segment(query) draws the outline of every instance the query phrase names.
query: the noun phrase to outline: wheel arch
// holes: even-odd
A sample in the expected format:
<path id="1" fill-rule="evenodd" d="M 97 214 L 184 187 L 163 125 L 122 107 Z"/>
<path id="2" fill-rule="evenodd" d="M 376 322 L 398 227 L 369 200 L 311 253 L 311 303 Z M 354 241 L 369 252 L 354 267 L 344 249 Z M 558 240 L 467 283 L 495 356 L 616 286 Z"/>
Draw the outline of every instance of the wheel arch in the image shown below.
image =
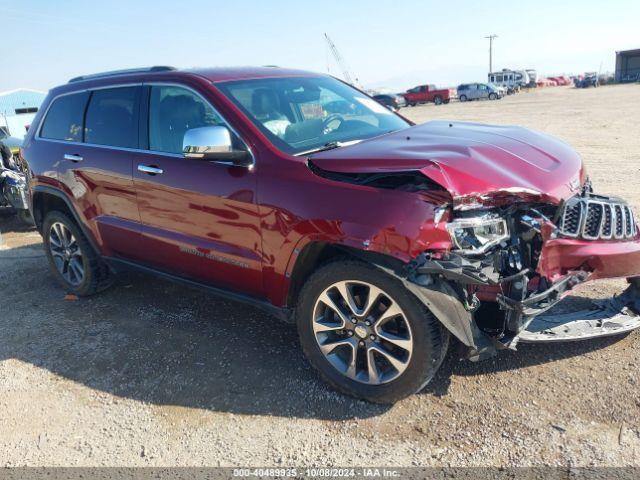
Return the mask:
<path id="1" fill-rule="evenodd" d="M 347 258 L 360 260 L 364 262 L 386 267 L 395 271 L 400 271 L 406 263 L 393 256 L 373 251 L 361 250 L 347 245 L 321 241 L 311 241 L 298 251 L 289 275 L 289 283 L 286 295 L 286 305 L 293 308 L 296 304 L 298 296 L 304 284 L 311 274 L 323 265 L 341 258 Z"/>
<path id="2" fill-rule="evenodd" d="M 66 214 L 77 224 L 89 242 L 91 246 L 96 252 L 101 251 L 97 248 L 97 244 L 93 235 L 86 227 L 81 220 L 71 201 L 65 193 L 55 188 L 51 187 L 38 185 L 33 188 L 32 193 L 32 212 L 36 227 L 41 234 L 43 226 L 44 220 L 48 212 L 56 210 Z"/>

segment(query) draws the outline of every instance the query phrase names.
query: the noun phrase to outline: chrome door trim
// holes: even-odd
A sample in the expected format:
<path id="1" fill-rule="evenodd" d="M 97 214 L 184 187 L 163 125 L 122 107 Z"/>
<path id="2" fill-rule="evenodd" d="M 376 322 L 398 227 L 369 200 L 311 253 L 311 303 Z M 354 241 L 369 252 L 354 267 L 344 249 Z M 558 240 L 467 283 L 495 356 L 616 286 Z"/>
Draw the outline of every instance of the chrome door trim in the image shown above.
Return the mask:
<path id="1" fill-rule="evenodd" d="M 137 169 L 139 171 L 148 174 L 155 175 L 164 174 L 163 169 L 153 166 L 142 164 L 138 164 Z"/>
<path id="2" fill-rule="evenodd" d="M 64 154 L 63 158 L 66 160 L 74 162 L 81 162 L 83 159 L 83 157 L 79 155 L 73 154 Z"/>

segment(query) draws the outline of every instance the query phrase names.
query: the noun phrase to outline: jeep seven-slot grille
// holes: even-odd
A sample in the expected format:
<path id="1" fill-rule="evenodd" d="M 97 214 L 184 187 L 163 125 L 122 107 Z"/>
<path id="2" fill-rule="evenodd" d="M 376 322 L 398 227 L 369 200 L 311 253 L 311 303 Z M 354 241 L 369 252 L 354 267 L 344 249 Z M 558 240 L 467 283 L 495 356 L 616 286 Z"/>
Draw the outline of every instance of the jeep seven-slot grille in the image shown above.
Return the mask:
<path id="1" fill-rule="evenodd" d="M 566 236 L 591 240 L 604 239 L 624 239 L 636 237 L 636 224 L 631 208 L 622 201 L 599 197 L 594 198 L 574 197 L 565 204 L 560 223 L 560 232 Z"/>

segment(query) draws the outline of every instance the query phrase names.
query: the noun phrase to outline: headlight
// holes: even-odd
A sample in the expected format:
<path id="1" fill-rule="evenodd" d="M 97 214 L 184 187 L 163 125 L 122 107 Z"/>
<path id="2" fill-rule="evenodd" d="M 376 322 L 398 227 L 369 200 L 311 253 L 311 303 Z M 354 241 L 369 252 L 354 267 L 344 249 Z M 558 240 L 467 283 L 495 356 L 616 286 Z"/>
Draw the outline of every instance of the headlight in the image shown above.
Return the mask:
<path id="1" fill-rule="evenodd" d="M 470 254 L 480 254 L 504 240 L 509 238 L 507 223 L 503 218 L 491 215 L 485 215 L 476 217 L 460 218 L 447 224 L 447 229 L 456 248 Z"/>

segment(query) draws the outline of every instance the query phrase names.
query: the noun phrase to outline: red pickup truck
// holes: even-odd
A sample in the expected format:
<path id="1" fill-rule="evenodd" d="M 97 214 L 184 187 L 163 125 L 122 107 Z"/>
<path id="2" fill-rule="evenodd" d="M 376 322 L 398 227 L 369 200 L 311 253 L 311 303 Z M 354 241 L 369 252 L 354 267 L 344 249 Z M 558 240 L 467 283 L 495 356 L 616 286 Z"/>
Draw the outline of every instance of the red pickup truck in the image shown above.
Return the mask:
<path id="1" fill-rule="evenodd" d="M 415 106 L 422 103 L 433 102 L 437 105 L 449 103 L 451 99 L 456 96 L 456 91 L 453 89 L 438 89 L 433 85 L 420 85 L 406 91 L 402 96 L 405 98 L 407 105 L 411 106 Z"/>

